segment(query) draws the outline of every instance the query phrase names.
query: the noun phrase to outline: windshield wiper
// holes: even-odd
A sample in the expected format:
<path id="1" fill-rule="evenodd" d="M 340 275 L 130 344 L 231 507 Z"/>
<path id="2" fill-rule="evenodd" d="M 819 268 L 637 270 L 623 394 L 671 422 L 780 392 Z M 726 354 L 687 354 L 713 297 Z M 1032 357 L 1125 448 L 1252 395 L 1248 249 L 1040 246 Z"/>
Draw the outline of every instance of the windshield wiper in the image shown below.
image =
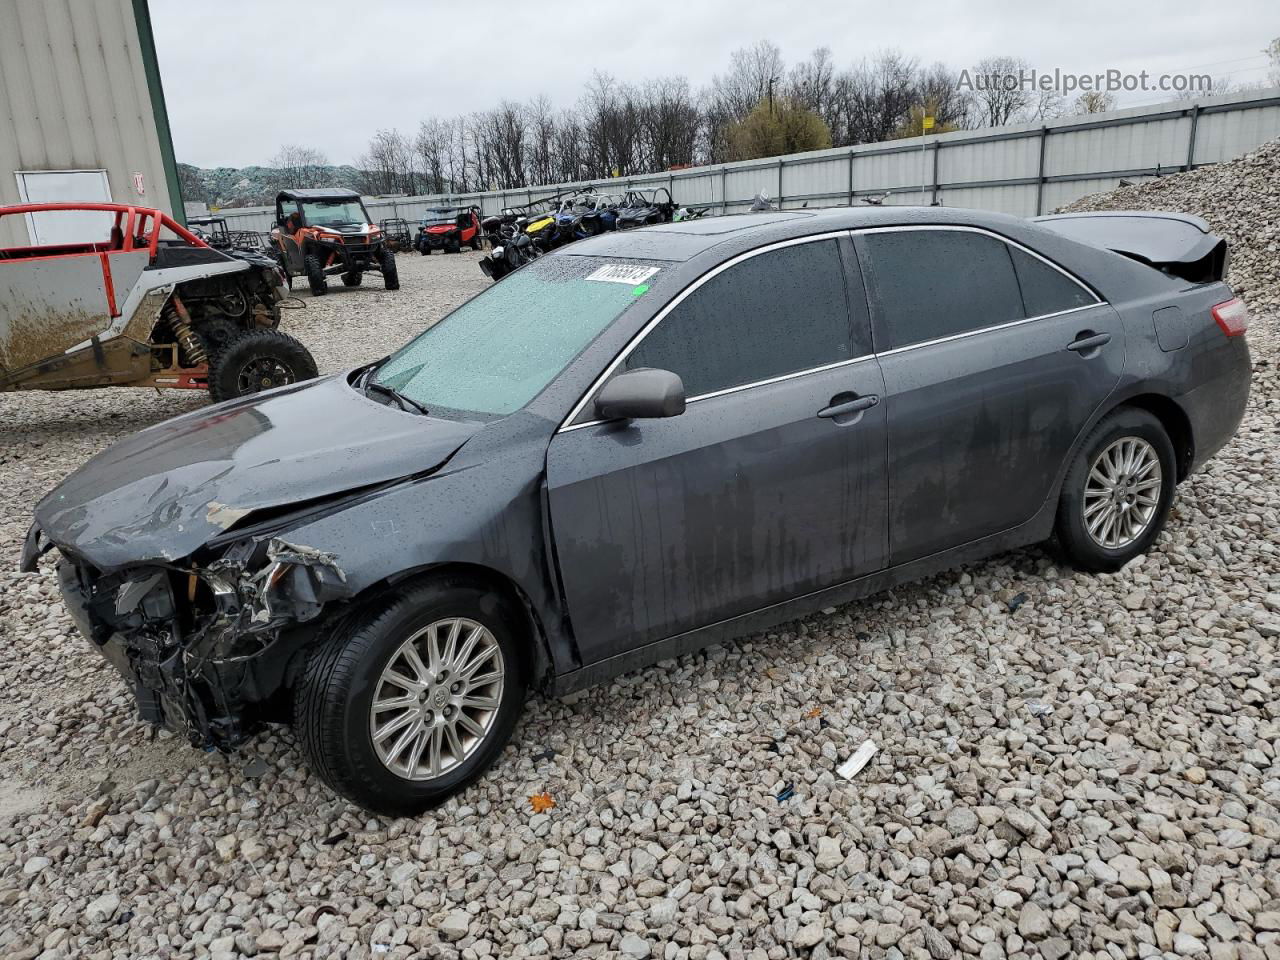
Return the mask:
<path id="1" fill-rule="evenodd" d="M 404 410 L 415 410 L 423 415 L 430 415 L 427 407 L 396 389 L 387 385 L 370 379 L 365 382 L 364 386 L 366 393 L 373 391 L 392 398 L 396 400 Z"/>

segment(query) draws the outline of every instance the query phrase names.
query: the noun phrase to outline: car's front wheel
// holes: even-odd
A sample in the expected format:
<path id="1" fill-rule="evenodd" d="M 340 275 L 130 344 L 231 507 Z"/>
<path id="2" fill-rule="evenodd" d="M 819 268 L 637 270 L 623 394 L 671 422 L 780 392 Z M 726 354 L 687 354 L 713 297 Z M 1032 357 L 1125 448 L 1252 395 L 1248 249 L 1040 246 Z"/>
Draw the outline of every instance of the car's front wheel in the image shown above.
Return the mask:
<path id="1" fill-rule="evenodd" d="M 294 724 L 312 769 L 338 793 L 364 808 L 385 815 L 410 816 L 435 806 L 473 781 L 496 760 L 514 729 L 526 696 L 518 617 L 500 596 L 465 581 L 445 579 L 415 586 L 340 627 L 310 653 L 294 693 Z"/>
<path id="2" fill-rule="evenodd" d="M 1059 544 L 1070 562 L 1082 570 L 1112 572 L 1149 549 L 1165 525 L 1175 492 L 1177 464 L 1173 445 L 1161 422 L 1146 410 L 1126 406 L 1110 413 L 1097 424 L 1078 452 L 1064 480 L 1055 529 Z"/>

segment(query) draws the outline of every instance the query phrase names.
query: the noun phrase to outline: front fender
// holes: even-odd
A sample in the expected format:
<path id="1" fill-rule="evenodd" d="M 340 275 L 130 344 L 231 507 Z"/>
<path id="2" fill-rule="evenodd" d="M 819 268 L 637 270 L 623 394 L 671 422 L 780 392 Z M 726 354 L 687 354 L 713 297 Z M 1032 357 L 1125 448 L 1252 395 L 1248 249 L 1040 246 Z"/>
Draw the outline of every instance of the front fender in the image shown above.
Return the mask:
<path id="1" fill-rule="evenodd" d="M 543 479 L 546 437 L 534 435 L 506 448 L 496 460 L 474 455 L 425 478 L 406 481 L 343 509 L 307 520 L 276 535 L 292 544 L 324 553 L 343 574 L 341 598 L 354 600 L 367 591 L 438 566 L 468 565 L 489 571 L 514 584 L 527 600 L 543 630 L 554 672 L 560 673 L 577 667 L 577 654 L 556 588 L 544 508 Z"/>

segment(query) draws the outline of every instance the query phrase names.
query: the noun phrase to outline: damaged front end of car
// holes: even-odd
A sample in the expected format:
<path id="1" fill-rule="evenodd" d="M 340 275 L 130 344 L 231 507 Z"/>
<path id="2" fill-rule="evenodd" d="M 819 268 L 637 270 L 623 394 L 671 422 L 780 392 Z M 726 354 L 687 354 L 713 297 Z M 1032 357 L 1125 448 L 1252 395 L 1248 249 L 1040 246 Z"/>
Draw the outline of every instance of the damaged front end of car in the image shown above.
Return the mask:
<path id="1" fill-rule="evenodd" d="M 246 740 L 263 722 L 288 720 L 287 703 L 280 702 L 303 650 L 315 637 L 319 614 L 326 604 L 349 596 L 346 575 L 331 554 L 277 537 L 236 540 L 223 549 L 199 551 L 218 554 L 181 563 L 145 565 L 103 573 L 64 550 L 57 568 L 61 592 L 76 625 L 132 686 L 141 719 L 186 736 L 194 746 L 230 750 Z"/>

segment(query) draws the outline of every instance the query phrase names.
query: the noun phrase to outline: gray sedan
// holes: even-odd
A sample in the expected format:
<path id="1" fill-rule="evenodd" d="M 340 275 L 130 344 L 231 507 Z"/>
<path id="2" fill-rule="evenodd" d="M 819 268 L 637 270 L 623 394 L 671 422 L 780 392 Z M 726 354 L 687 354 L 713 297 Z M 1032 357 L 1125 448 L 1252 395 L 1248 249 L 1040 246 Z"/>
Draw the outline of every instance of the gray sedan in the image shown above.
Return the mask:
<path id="1" fill-rule="evenodd" d="M 763 213 L 694 221 L 589 239 L 537 260 L 472 299 L 388 358 L 337 375 L 201 410 L 147 429 L 99 454 L 41 501 L 23 553 L 24 569 L 56 547 L 64 599 L 82 631 L 133 687 L 142 719 L 181 731 L 197 746 L 232 749 L 266 722 L 292 723 L 314 770 L 343 795 L 376 812 L 412 815 L 458 791 L 498 758 L 532 689 L 557 694 L 994 552 L 1053 538 L 1066 559 L 1084 570 L 1114 570 L 1152 546 L 1166 521 L 1176 486 L 1233 436 L 1250 391 L 1245 309 L 1223 282 L 1227 247 L 1196 218 L 1136 213 L 1027 220 L 958 210 L 881 208 Z"/>

